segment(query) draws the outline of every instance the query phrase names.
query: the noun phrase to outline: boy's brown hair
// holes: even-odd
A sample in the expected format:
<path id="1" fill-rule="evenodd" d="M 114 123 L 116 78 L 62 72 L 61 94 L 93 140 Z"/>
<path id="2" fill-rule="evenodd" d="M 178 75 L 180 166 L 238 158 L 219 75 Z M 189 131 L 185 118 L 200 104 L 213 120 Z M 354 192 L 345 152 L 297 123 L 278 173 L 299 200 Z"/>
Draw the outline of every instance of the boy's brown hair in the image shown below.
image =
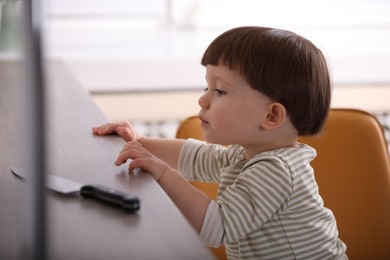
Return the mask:
<path id="1" fill-rule="evenodd" d="M 331 84 L 329 72 L 325 58 L 321 51 L 312 43 L 306 39 L 290 31 L 261 27 L 250 26 L 252 27 L 240 27 L 229 30 L 217 37 L 206 50 L 201 61 L 201 65 L 225 66 L 240 73 L 254 89 L 259 91 L 273 100 L 284 105 L 291 121 L 301 136 L 318 134 L 323 129 L 329 111 L 331 98 Z"/>

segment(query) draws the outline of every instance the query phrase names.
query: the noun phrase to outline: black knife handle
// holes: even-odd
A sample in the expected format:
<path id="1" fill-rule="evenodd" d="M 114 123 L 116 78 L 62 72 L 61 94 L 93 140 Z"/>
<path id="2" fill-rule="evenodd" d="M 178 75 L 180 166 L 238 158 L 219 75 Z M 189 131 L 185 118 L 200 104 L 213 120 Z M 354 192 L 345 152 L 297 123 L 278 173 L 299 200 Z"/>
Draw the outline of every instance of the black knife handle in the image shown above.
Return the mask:
<path id="1" fill-rule="evenodd" d="M 137 197 L 124 192 L 120 191 L 100 185 L 96 184 L 92 184 L 90 185 L 86 185 L 81 187 L 80 192 L 81 195 L 86 198 L 93 198 L 116 207 L 121 207 L 127 211 L 132 212 L 139 210 L 140 206 L 140 202 Z"/>

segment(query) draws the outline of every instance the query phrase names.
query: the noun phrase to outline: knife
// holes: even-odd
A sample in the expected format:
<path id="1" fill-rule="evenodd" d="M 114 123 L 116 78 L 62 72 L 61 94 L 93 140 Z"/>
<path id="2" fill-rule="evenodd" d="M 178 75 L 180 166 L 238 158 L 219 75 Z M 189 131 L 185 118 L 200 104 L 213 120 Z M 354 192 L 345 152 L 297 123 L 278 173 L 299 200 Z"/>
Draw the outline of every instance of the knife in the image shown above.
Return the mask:
<path id="1" fill-rule="evenodd" d="M 136 196 L 117 190 L 97 184 L 92 184 L 84 185 L 71 180 L 65 179 L 57 176 L 51 175 L 46 175 L 46 187 L 52 190 L 65 195 L 77 195 L 81 194 L 84 198 L 92 198 L 113 206 L 122 208 L 129 212 L 134 212 L 140 209 L 140 201 Z M 23 179 L 26 179 L 27 175 L 28 175 L 25 168 L 18 168 L 14 167 L 10 169 L 14 175 Z"/>

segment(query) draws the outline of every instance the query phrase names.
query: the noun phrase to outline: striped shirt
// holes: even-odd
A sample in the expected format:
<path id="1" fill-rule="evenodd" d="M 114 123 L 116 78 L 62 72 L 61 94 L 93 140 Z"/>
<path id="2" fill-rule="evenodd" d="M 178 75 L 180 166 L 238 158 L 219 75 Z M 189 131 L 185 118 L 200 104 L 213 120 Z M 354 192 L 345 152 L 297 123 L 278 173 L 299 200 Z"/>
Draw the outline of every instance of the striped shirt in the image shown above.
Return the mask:
<path id="1" fill-rule="evenodd" d="M 197 180 L 219 183 L 218 197 L 215 202 L 211 202 L 207 210 L 202 225 L 201 236 L 210 245 L 218 246 L 224 243 L 228 259 L 345 259 L 346 246 L 338 237 L 338 232 L 335 219 L 331 211 L 324 207 L 323 201 L 319 194 L 318 189 L 310 163 L 316 155 L 315 149 L 300 143 L 297 148 L 283 148 L 261 153 L 248 160 L 245 159 L 244 151 L 242 147 L 235 145 L 226 147 L 189 139 L 183 146 L 179 159 L 179 170 L 187 180 Z"/>

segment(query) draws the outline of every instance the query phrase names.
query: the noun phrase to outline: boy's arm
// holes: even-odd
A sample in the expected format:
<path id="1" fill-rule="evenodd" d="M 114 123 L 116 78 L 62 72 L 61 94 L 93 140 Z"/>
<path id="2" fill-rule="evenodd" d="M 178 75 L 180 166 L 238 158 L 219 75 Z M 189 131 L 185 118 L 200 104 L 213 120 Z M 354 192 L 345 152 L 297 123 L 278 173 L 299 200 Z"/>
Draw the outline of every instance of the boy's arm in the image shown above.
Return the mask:
<path id="1" fill-rule="evenodd" d="M 145 147 L 139 141 L 142 142 L 142 138 L 138 141 L 132 141 L 125 144 L 114 164 L 118 166 L 130 159 L 132 160 L 129 165 L 129 172 L 134 171 L 135 168 L 141 168 L 148 173 L 151 174 L 164 190 L 197 231 L 200 232 L 203 220 L 210 198 L 190 184 L 187 180 L 164 160 L 177 162 L 177 158 L 172 159 L 176 153 L 180 153 L 180 148 L 185 140 L 167 140 L 155 138 L 145 138 L 144 143 Z M 157 154 L 163 157 L 159 158 Z"/>
<path id="2" fill-rule="evenodd" d="M 211 199 L 205 194 L 193 186 L 186 180 L 176 171 L 172 170 L 168 170 L 158 181 L 160 185 L 184 215 L 189 221 L 198 233 L 200 233 L 203 222 L 204 216 L 209 204 Z"/>
<path id="3" fill-rule="evenodd" d="M 145 137 L 141 137 L 137 140 L 143 147 L 155 156 L 166 163 L 173 168 L 167 168 L 167 171 L 162 174 L 157 180 L 160 185 L 199 234 L 201 230 L 205 213 L 211 200 L 209 196 L 199 190 L 189 183 L 178 171 L 178 163 L 181 150 L 185 141 L 184 139 L 168 139 Z"/>
<path id="4" fill-rule="evenodd" d="M 180 152 L 185 141 L 184 139 L 166 139 L 146 137 L 141 137 L 128 122 L 120 122 L 118 123 L 109 123 L 102 126 L 93 128 L 93 134 L 98 135 L 117 134 L 127 141 L 127 145 L 132 143 L 129 141 L 136 140 L 145 149 L 158 158 L 168 164 L 171 168 L 168 167 L 166 173 L 165 171 L 156 179 L 160 185 L 198 232 L 200 232 L 204 216 L 210 200 L 208 196 L 194 187 L 177 172 Z M 143 162 L 146 165 L 138 165 L 153 174 L 152 165 L 162 165 L 159 163 L 153 164 L 153 156 L 143 155 L 152 159 Z M 115 163 L 119 165 L 130 158 L 142 157 L 141 154 L 131 156 L 122 150 L 119 161 Z"/>
<path id="5" fill-rule="evenodd" d="M 171 167 L 176 170 L 178 169 L 178 162 L 181 149 L 185 141 L 184 139 L 166 139 L 160 138 L 142 137 L 137 140 L 142 146 L 153 154 L 157 157 L 164 161 Z"/>
<path id="6" fill-rule="evenodd" d="M 93 134 L 103 136 L 103 135 L 116 134 L 120 136 L 127 142 L 134 140 L 141 142 L 142 146 L 161 159 L 171 166 L 172 168 L 177 169 L 178 167 L 178 159 L 180 152 L 182 146 L 185 140 L 181 139 L 180 140 L 170 139 L 154 138 L 144 137 L 140 136 L 132 125 L 127 121 L 120 121 L 114 122 L 107 123 L 98 127 L 93 127 L 92 130 Z"/>

